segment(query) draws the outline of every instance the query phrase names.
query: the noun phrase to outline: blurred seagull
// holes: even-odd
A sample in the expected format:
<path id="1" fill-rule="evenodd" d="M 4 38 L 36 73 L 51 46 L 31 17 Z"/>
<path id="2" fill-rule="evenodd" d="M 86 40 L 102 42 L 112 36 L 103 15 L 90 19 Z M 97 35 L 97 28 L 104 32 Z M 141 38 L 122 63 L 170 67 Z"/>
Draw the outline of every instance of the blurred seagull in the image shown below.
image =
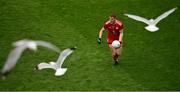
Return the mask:
<path id="1" fill-rule="evenodd" d="M 1 75 L 6 76 L 4 75 L 8 75 L 10 71 L 14 68 L 17 62 L 17 61 L 20 57 L 23 51 L 28 48 L 29 49 L 35 51 L 37 50 L 37 46 L 42 46 L 50 49 L 54 51 L 59 53 L 60 51 L 61 50 L 52 44 L 44 41 L 38 41 L 40 40 L 36 41 L 30 40 L 25 39 L 23 40 L 18 41 L 14 43 L 13 42 L 13 46 L 15 46 L 15 47 L 10 53 L 6 62 L 5 63 L 5 64 L 1 71 Z"/>
<path id="2" fill-rule="evenodd" d="M 138 21 L 144 22 L 145 23 L 149 25 L 145 27 L 145 29 L 151 32 L 154 32 L 160 29 L 157 27 L 156 26 L 157 23 L 161 21 L 161 20 L 165 18 L 176 10 L 178 8 L 174 8 L 164 13 L 155 19 L 150 19 L 150 20 L 143 18 L 139 16 L 128 14 L 123 14 L 127 16 L 128 16 L 128 17 Z"/>
<path id="3" fill-rule="evenodd" d="M 56 62 L 52 62 L 46 63 L 45 62 L 38 64 L 36 68 L 39 70 L 45 69 L 48 68 L 54 69 L 56 72 L 55 71 L 55 76 L 60 76 L 64 75 L 67 70 L 67 68 L 61 68 L 64 61 L 67 57 L 68 56 L 73 52 L 75 52 L 73 51 L 77 48 L 75 46 L 74 48 L 70 48 L 66 49 L 61 52 L 57 61 Z"/>

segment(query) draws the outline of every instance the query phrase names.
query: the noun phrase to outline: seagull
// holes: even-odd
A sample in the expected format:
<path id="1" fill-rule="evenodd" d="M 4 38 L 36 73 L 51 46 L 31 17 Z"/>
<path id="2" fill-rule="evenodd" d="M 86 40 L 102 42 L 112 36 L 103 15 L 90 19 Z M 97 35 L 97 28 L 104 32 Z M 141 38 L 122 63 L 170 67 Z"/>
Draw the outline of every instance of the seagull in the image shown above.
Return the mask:
<path id="1" fill-rule="evenodd" d="M 174 8 L 172 9 L 171 9 L 166 12 L 162 14 L 158 17 L 155 19 L 151 19 L 149 20 L 139 16 L 130 14 L 124 14 L 125 16 L 129 16 L 128 17 L 138 21 L 144 22 L 145 23 L 149 25 L 145 27 L 145 29 L 151 32 L 154 32 L 160 29 L 157 27 L 156 28 L 156 24 L 160 22 L 161 20 L 165 18 L 176 10 L 178 8 Z"/>
<path id="2" fill-rule="evenodd" d="M 13 43 L 13 47 L 14 45 L 15 47 L 10 53 L 8 57 L 6 62 L 5 63 L 0 73 L 2 76 L 5 76 L 9 74 L 10 72 L 15 66 L 17 62 L 17 61 L 20 57 L 23 51 L 28 48 L 29 49 L 35 51 L 37 50 L 37 46 L 42 46 L 53 50 L 54 51 L 59 53 L 60 51 L 61 50 L 54 45 L 50 43 L 43 41 L 38 40 L 36 41 L 24 39 Z"/>
<path id="3" fill-rule="evenodd" d="M 43 62 L 39 64 L 38 64 L 36 68 L 39 70 L 45 69 L 48 68 L 53 69 L 57 72 L 55 72 L 55 76 L 61 76 L 65 74 L 67 70 L 67 68 L 62 68 L 62 65 L 65 60 L 67 57 L 68 56 L 73 52 L 75 52 L 73 51 L 77 48 L 75 47 L 73 48 L 68 48 L 62 51 L 59 56 L 57 61 L 55 62 L 51 62 L 47 63 Z"/>

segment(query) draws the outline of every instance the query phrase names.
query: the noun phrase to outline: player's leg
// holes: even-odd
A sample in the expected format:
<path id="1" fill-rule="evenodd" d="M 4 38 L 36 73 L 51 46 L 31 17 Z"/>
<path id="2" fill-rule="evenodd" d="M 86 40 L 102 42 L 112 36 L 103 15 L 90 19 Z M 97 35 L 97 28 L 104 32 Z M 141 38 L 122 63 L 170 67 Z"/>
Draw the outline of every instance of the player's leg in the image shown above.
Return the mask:
<path id="1" fill-rule="evenodd" d="M 117 58 L 117 62 L 118 61 L 121 55 L 122 51 L 122 47 L 119 48 L 115 50 Z"/>
<path id="2" fill-rule="evenodd" d="M 116 50 L 115 52 L 117 56 L 117 62 L 121 56 L 122 52 L 122 48 L 123 50 L 122 45 L 124 44 L 121 44 L 121 47 L 117 49 Z"/>
<path id="3" fill-rule="evenodd" d="M 117 63 L 118 65 L 118 60 L 117 62 L 118 58 L 118 57 L 116 53 L 116 49 L 111 46 L 113 45 L 109 44 L 109 47 L 111 51 L 113 59 L 116 65 Z"/>

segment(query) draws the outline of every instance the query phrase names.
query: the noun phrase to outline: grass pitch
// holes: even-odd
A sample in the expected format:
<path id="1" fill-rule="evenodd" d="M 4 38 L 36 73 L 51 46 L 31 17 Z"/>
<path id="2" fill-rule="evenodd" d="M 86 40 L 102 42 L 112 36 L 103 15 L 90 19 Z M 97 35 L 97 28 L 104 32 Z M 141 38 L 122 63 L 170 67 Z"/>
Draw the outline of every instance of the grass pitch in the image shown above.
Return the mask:
<path id="1" fill-rule="evenodd" d="M 109 91 L 132 90 L 146 91 L 147 90 L 180 90 L 180 47 L 180 10 L 178 9 L 172 14 L 163 20 L 157 25 L 161 29 L 154 33 L 149 32 L 144 29 L 145 24 L 140 22 L 135 21 L 124 16 L 123 13 L 127 13 L 134 14 L 148 18 L 155 18 L 164 12 L 175 7 L 179 7 L 180 1 L 178 0 L 1 0 L 0 3 L 0 66 L 1 69 L 9 53 L 13 48 L 11 44 L 15 41 L 25 38 L 35 40 L 43 40 L 48 41 L 56 45 L 61 49 L 76 46 L 78 48 L 71 56 L 67 58 L 63 66 L 68 68 L 68 69 L 65 75 L 61 77 L 54 77 L 54 70 L 47 70 L 37 71 L 33 68 L 38 64 L 42 62 L 56 61 L 58 54 L 44 48 L 40 47 L 36 53 L 26 50 L 22 55 L 12 73 L 8 76 L 6 80 L 0 80 L 0 91 L 11 90 L 65 90 L 78 90 L 101 91 L 105 90 Z M 97 39 L 99 30 L 112 12 L 115 12 L 120 20 L 124 23 L 125 27 L 124 32 L 124 42 L 123 53 L 121 57 L 120 65 L 114 67 L 112 61 L 111 54 L 106 41 L 107 31 L 103 36 L 103 45 L 97 45 Z"/>

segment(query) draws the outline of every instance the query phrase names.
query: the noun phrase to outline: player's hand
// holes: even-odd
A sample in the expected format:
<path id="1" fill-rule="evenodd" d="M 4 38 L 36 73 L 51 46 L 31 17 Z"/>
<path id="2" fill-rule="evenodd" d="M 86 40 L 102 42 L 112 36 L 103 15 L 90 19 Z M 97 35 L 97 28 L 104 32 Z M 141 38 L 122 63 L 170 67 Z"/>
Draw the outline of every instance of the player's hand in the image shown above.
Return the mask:
<path id="1" fill-rule="evenodd" d="M 101 44 L 101 38 L 98 38 L 97 42 L 99 43 L 97 44 Z"/>
<path id="2" fill-rule="evenodd" d="M 122 47 L 123 43 L 122 41 L 118 41 L 120 42 L 120 47 Z"/>
<path id="3" fill-rule="evenodd" d="M 118 41 L 120 42 L 121 45 L 122 43 L 122 41 Z"/>

